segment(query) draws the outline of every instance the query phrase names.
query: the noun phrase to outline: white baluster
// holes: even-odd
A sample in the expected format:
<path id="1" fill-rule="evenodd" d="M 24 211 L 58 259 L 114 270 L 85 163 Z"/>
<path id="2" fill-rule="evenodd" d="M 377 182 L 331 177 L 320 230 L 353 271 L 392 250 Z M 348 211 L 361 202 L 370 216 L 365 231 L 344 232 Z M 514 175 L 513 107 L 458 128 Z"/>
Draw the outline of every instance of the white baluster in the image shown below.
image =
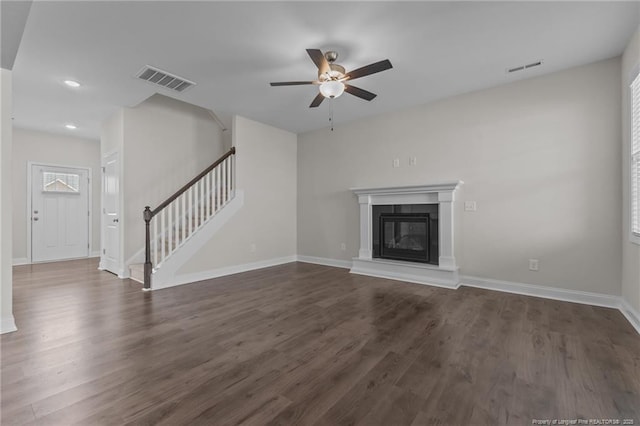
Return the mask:
<path id="1" fill-rule="evenodd" d="M 182 240 L 184 240 L 187 238 L 186 231 L 187 233 L 186 220 L 186 201 L 187 195 L 188 194 L 184 193 L 181 196 L 181 219 L 182 217 L 181 223 L 182 233 L 181 231 L 182 236 Z"/>
<path id="2" fill-rule="evenodd" d="M 199 201 L 200 199 L 198 182 L 194 185 L 194 232 L 196 231 L 198 227 L 199 217 Z"/>
<path id="3" fill-rule="evenodd" d="M 226 204 L 227 199 L 226 182 L 226 176 L 227 162 L 228 158 L 223 161 L 222 166 L 222 205 Z"/>
<path id="4" fill-rule="evenodd" d="M 205 198 L 206 202 L 205 209 L 205 215 L 203 219 L 203 221 L 207 219 L 209 217 L 209 213 L 211 208 L 210 185 L 210 184 L 209 180 L 206 175 L 203 180 L 204 181 L 205 191 Z"/>
<path id="5" fill-rule="evenodd" d="M 179 226 L 178 226 L 180 218 L 179 213 L 179 203 L 177 199 L 172 203 L 171 208 L 173 209 L 174 213 L 173 215 L 174 219 L 172 224 L 171 225 L 173 229 L 174 235 L 174 250 L 176 249 L 179 244 L 180 239 L 179 230 Z"/>
<path id="6" fill-rule="evenodd" d="M 173 219 L 172 210 L 173 210 L 171 205 L 169 205 L 168 207 L 167 205 L 168 215 L 168 221 L 167 225 L 168 229 L 168 241 L 169 243 L 168 252 L 169 256 L 172 253 L 173 249 Z"/>
<path id="7" fill-rule="evenodd" d="M 198 183 L 195 183 L 194 186 L 194 233 L 197 229 L 199 220 L 198 221 L 199 213 L 199 201 L 200 197 L 199 192 L 199 188 Z"/>
<path id="8" fill-rule="evenodd" d="M 233 163 L 233 156 L 232 156 L 228 158 L 227 167 L 227 200 L 231 200 L 231 163 Z"/>
<path id="9" fill-rule="evenodd" d="M 231 167 L 233 160 L 233 156 L 231 156 L 226 160 L 228 160 L 227 169 L 227 198 L 230 199 L 231 197 Z"/>
<path id="10" fill-rule="evenodd" d="M 200 200 L 198 204 L 200 207 L 200 220 L 198 220 L 198 227 L 199 229 L 201 225 L 202 227 L 202 222 L 204 222 L 204 203 L 205 205 L 204 196 L 204 181 L 203 183 L 202 180 L 198 181 L 198 186 L 199 190 L 198 191 L 200 195 Z"/>
<path id="11" fill-rule="evenodd" d="M 153 258 L 152 257 L 153 266 L 156 267 L 158 263 L 158 245 L 157 247 L 158 241 L 158 217 L 156 217 L 151 220 L 153 220 L 152 243 L 152 250 L 153 250 L 152 254 Z"/>
<path id="12" fill-rule="evenodd" d="M 166 246 L 166 239 L 165 218 L 165 209 L 163 209 L 160 214 L 160 229 L 161 257 L 161 263 L 164 262 L 166 256 L 165 252 Z"/>
<path id="13" fill-rule="evenodd" d="M 231 157 L 231 161 L 229 161 L 229 189 L 232 191 L 235 183 L 233 173 L 235 162 L 236 155 L 232 155 Z"/>
<path id="14" fill-rule="evenodd" d="M 211 214 L 213 215 L 215 214 L 217 210 L 216 189 L 216 170 L 215 168 L 210 172 L 211 186 L 211 192 L 210 196 L 212 201 L 212 209 Z"/>
<path id="15" fill-rule="evenodd" d="M 188 235 L 190 236 L 193 232 L 194 224 L 193 215 L 194 217 L 194 212 L 193 205 L 194 207 L 193 196 L 193 186 L 189 188 L 188 193 L 188 217 L 189 231 Z"/>
<path id="16" fill-rule="evenodd" d="M 222 184 L 221 186 L 222 178 L 221 167 L 217 167 L 217 172 L 218 182 L 217 189 L 218 207 L 219 209 L 222 205 Z"/>
<path id="17" fill-rule="evenodd" d="M 214 214 L 218 211 L 219 205 L 218 199 L 217 196 L 217 189 L 218 183 L 217 168 L 216 169 L 212 170 L 213 186 L 212 195 L 214 206 Z"/>

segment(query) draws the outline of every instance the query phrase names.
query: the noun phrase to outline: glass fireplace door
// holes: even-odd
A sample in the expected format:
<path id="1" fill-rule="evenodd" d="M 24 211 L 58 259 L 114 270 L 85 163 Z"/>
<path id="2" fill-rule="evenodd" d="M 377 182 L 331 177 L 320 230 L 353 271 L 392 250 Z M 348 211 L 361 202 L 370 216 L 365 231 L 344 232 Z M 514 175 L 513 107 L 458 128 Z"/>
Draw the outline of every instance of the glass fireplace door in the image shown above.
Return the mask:
<path id="1" fill-rule="evenodd" d="M 430 258 L 430 237 L 429 214 L 397 214 L 382 214 L 380 217 L 380 257 L 390 259 L 411 261 L 428 263 Z"/>

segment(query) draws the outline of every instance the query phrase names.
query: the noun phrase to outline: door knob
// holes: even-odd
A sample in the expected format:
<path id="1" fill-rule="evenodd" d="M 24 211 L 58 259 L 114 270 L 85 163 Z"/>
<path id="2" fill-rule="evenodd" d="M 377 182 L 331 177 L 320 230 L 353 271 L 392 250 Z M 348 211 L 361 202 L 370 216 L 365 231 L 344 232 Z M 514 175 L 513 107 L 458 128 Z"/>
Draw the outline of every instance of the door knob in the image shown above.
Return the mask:
<path id="1" fill-rule="evenodd" d="M 38 217 L 34 217 L 33 219 L 34 221 L 38 221 L 40 219 Z"/>

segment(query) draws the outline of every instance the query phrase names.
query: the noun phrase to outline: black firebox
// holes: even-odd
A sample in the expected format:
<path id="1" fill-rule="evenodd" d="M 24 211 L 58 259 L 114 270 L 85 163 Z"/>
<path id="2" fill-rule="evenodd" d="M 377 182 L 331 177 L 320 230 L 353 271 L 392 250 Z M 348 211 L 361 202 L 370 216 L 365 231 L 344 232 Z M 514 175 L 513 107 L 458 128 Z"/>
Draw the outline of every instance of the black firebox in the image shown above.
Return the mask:
<path id="1" fill-rule="evenodd" d="M 427 205 L 403 205 L 399 206 L 374 206 L 374 233 L 373 256 L 379 258 L 425 263 L 438 265 L 438 215 L 437 206 Z"/>

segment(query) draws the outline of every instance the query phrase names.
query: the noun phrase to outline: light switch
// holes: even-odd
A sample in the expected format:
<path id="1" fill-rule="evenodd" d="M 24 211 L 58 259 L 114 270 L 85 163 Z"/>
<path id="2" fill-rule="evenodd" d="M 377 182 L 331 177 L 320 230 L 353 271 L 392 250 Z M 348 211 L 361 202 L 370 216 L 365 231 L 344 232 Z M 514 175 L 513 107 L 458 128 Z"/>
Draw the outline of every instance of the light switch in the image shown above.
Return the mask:
<path id="1" fill-rule="evenodd" d="M 477 211 L 477 206 L 475 201 L 465 201 L 464 206 L 465 211 L 468 211 L 472 212 Z"/>
<path id="2" fill-rule="evenodd" d="M 396 168 L 400 167 L 400 160 L 399 158 L 395 158 L 393 161 L 393 167 Z"/>
<path id="3" fill-rule="evenodd" d="M 414 166 L 417 165 L 417 157 L 410 157 L 410 161 L 409 162 L 410 166 Z"/>

